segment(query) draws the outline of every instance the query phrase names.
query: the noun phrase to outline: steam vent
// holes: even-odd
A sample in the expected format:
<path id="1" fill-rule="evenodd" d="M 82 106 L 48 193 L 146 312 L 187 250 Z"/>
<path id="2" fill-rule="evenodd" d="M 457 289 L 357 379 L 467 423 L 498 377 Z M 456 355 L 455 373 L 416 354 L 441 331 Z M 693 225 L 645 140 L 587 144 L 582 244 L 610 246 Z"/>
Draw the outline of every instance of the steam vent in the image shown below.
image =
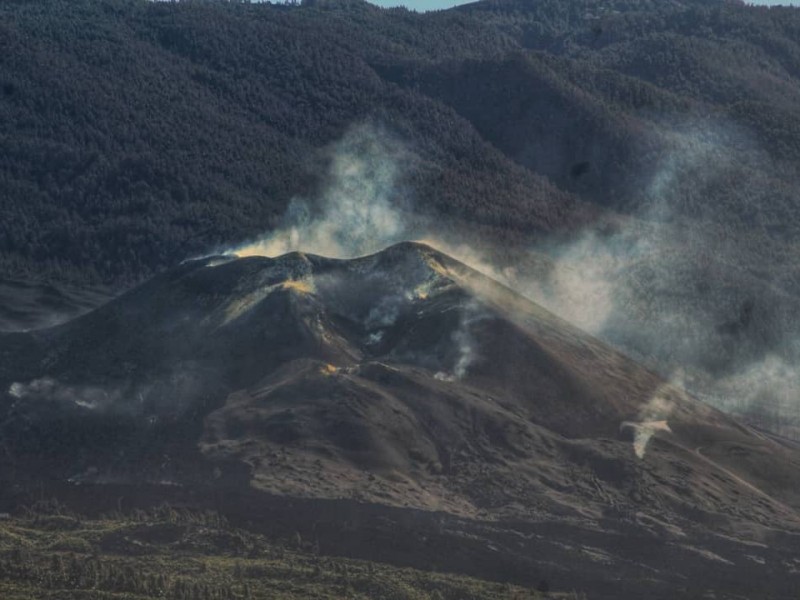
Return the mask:
<path id="1" fill-rule="evenodd" d="M 531 546 L 562 554 L 553 537 L 537 538 L 538 527 L 557 527 L 564 544 L 585 544 L 590 540 L 665 538 L 643 559 L 637 544 L 617 543 L 602 562 L 586 557 L 589 577 L 608 560 L 635 573 L 681 560 L 708 569 L 696 556 L 712 553 L 720 578 L 732 572 L 725 555 L 740 543 L 742 531 L 760 530 L 768 538 L 778 522 L 788 536 L 800 526 L 795 509 L 799 454 L 756 434 L 505 287 L 426 245 L 403 242 L 371 256 L 345 261 L 294 252 L 277 258 L 221 256 L 186 262 L 79 319 L 51 329 L 0 336 L 2 349 L 4 467 L 17 487 L 33 472 L 78 490 L 111 485 L 123 487 L 226 490 L 224 502 L 245 502 L 253 494 L 275 503 L 286 497 L 309 503 L 306 510 L 349 511 L 348 506 L 372 506 L 365 520 L 399 510 L 466 520 L 485 543 L 510 544 L 502 524 L 508 520 L 529 522 Z M 787 560 L 790 546 L 779 535 L 774 542 L 751 550 L 764 560 Z M 523 554 L 510 567 L 522 570 L 534 559 Z M 726 534 L 724 539 L 705 530 L 711 521 Z M 495 552 L 518 553 L 513 543 Z"/>

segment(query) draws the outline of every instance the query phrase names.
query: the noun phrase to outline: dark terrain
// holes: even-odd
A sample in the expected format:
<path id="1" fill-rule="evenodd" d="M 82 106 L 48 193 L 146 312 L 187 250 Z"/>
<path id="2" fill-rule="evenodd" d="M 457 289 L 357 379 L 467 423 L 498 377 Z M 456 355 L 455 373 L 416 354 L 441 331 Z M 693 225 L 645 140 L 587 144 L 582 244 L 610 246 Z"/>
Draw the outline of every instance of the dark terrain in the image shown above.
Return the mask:
<path id="1" fill-rule="evenodd" d="M 749 7 L 735 0 L 486 0 L 435 14 L 379 9 L 360 0 L 307 0 L 298 5 L 204 1 L 190 2 L 11 0 L 0 3 L 0 512 L 0 585 L 8 598 L 273 597 L 502 598 L 796 598 L 800 541 L 800 260 L 800 9 Z"/>
<path id="2" fill-rule="evenodd" d="M 671 597 L 714 589 L 717 598 L 788 597 L 797 584 L 792 570 L 799 532 L 800 453 L 795 446 L 745 427 L 501 285 L 425 245 L 404 243 L 363 259 L 335 260 L 295 252 L 278 258 L 213 257 L 184 263 L 84 316 L 54 328 L 0 336 L 0 387 L 3 391 L 4 501 L 13 508 L 47 493 L 90 512 L 146 506 L 162 501 L 217 510 L 242 526 L 272 534 L 316 535 L 322 552 L 458 572 L 531 586 L 544 577 L 561 591 L 575 588 L 597 598 Z"/>
<path id="3" fill-rule="evenodd" d="M 58 324 L 85 313 L 109 300 L 114 295 L 102 287 L 92 288 L 78 287 L 33 281 L 0 280 L 0 331 L 8 331 L 38 329 Z"/>
<path id="4" fill-rule="evenodd" d="M 485 1 L 430 15 L 380 9 L 358 0 L 305 1 L 301 6 L 215 2 L 156 3 L 131 0 L 60 2 L 3 2 L 0 35 L 0 135 L 2 186 L 2 275 L 129 283 L 219 244 L 238 243 L 276 226 L 291 197 L 313 194 L 324 182 L 325 148 L 355 124 L 372 119 L 408 145 L 418 160 L 407 163 L 402 182 L 420 212 L 447 215 L 452 227 L 470 225 L 489 238 L 502 235 L 512 246 L 552 232 L 571 233 L 609 211 L 652 219 L 668 208 L 669 220 L 687 220 L 705 226 L 721 221 L 733 228 L 730 233 L 755 237 L 779 270 L 797 233 L 796 204 L 797 162 L 800 157 L 800 12 L 791 8 L 760 8 L 729 0 L 619 1 L 611 7 L 593 0 Z M 780 283 L 797 291 L 797 269 L 780 274 Z M 669 175 L 657 191 L 652 180 Z"/>
<path id="5" fill-rule="evenodd" d="M 318 540 L 312 533 L 293 531 L 278 538 L 240 529 L 216 513 L 163 505 L 147 510 L 134 510 L 124 515 L 115 509 L 89 520 L 59 503 L 38 502 L 22 516 L 0 523 L 0 593 L 5 600 L 27 600 L 31 598 L 62 600 L 69 598 L 96 599 L 169 598 L 179 600 L 198 598 L 228 599 L 232 598 L 341 599 L 401 598 L 410 600 L 543 599 L 585 600 L 584 594 L 540 593 L 533 589 L 456 575 L 396 567 L 371 561 L 319 555 Z"/>

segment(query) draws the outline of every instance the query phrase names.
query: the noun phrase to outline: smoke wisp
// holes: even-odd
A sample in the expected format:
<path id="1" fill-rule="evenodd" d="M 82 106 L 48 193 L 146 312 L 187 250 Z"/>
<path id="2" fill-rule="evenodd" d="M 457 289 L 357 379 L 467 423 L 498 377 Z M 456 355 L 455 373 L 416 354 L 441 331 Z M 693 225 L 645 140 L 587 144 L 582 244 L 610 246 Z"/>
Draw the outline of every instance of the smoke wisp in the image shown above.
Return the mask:
<path id="1" fill-rule="evenodd" d="M 650 173 L 643 175 L 636 209 L 611 232 L 590 230 L 568 242 L 535 244 L 536 251 L 549 257 L 552 263 L 541 278 L 511 281 L 512 286 L 558 315 L 619 348 L 636 359 L 665 374 L 681 369 L 686 372 L 686 389 L 721 409 L 769 422 L 772 430 L 800 429 L 798 386 L 800 379 L 800 352 L 795 340 L 800 339 L 800 329 L 794 316 L 800 308 L 800 293 L 791 256 L 781 251 L 780 238 L 765 232 L 779 231 L 784 190 L 776 182 L 785 180 L 779 164 L 769 158 L 744 131 L 718 121 L 694 120 L 680 123 L 660 123 L 657 132 L 659 153 Z M 783 220 L 791 211 L 783 210 Z"/>
<path id="2" fill-rule="evenodd" d="M 478 343 L 472 331 L 475 324 L 485 319 L 489 316 L 477 301 L 471 300 L 463 307 L 460 315 L 459 326 L 453 331 L 450 341 L 455 352 L 452 368 L 449 372 L 443 371 L 436 372 L 435 378 L 443 381 L 455 381 L 462 380 L 468 374 L 470 367 L 480 358 Z"/>
<path id="3" fill-rule="evenodd" d="M 336 258 L 350 258 L 376 252 L 394 243 L 408 239 L 410 234 L 406 218 L 409 202 L 400 180 L 401 174 L 410 167 L 414 159 L 402 144 L 381 128 L 373 124 L 364 124 L 350 130 L 330 151 L 330 168 L 326 184 L 316 199 L 296 198 L 291 201 L 280 228 L 253 242 L 229 250 L 239 256 L 278 256 L 289 252 L 298 251 Z"/>
<path id="4" fill-rule="evenodd" d="M 781 224 L 770 178 L 777 168 L 743 130 L 708 119 L 653 123 L 654 147 L 658 148 L 649 173 L 644 173 L 631 202 L 637 207 L 611 229 L 587 230 L 564 243 L 537 238 L 519 261 L 497 261 L 492 242 L 482 243 L 470 235 L 468 244 L 443 234 L 437 224 L 416 214 L 402 179 L 418 160 L 407 147 L 374 123 L 356 126 L 330 148 L 330 173 L 317 199 L 299 198 L 292 202 L 279 229 L 254 242 L 232 249 L 237 254 L 275 256 L 295 250 L 345 259 L 375 252 L 397 242 L 418 238 L 517 291 L 561 317 L 665 374 L 684 368 L 689 389 L 719 407 L 746 414 L 773 404 L 775 412 L 791 420 L 798 402 L 792 393 L 800 376 L 800 353 L 791 341 L 800 335 L 790 316 L 800 309 L 795 290 L 775 273 L 785 272 L 766 237 L 752 232 Z M 367 318 L 373 343 L 380 342 L 380 325 L 393 322 L 398 308 L 390 302 L 376 308 Z M 452 340 L 462 351 L 465 366 L 473 360 L 467 329 L 462 338 Z M 447 377 L 457 377 L 469 367 L 456 368 Z"/>
<path id="5" fill-rule="evenodd" d="M 91 410 L 102 410 L 114 404 L 118 399 L 118 394 L 96 386 L 83 386 L 65 385 L 50 377 L 45 377 L 26 383 L 14 382 L 8 390 L 9 395 L 20 401 L 28 401 L 47 400 L 70 406 Z"/>
<path id="6" fill-rule="evenodd" d="M 662 385 L 640 409 L 635 421 L 625 421 L 620 426 L 621 431 L 630 430 L 633 434 L 633 447 L 635 455 L 640 459 L 644 459 L 648 445 L 653 437 L 659 432 L 672 433 L 669 423 L 669 419 L 675 408 L 675 403 L 669 396 L 675 390 L 671 385 Z M 679 374 L 675 380 L 675 385 L 681 386 L 683 377 Z"/>

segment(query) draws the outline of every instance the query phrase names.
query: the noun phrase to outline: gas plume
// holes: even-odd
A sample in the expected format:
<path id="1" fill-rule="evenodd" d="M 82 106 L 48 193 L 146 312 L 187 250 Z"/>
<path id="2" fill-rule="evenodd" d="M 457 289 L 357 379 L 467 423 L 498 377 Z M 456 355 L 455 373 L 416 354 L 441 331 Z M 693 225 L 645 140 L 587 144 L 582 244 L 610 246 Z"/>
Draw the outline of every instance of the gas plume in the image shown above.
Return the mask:
<path id="1" fill-rule="evenodd" d="M 337 258 L 350 258 L 378 251 L 390 244 L 408 239 L 409 233 L 403 209 L 407 204 L 407 198 L 399 179 L 402 169 L 409 168 L 413 156 L 405 150 L 404 146 L 381 128 L 373 124 L 364 124 L 350 130 L 343 139 L 331 148 L 330 171 L 324 188 L 317 199 L 296 198 L 291 201 L 281 227 L 258 240 L 229 250 L 239 256 L 278 256 L 295 250 Z"/>
<path id="2" fill-rule="evenodd" d="M 800 327 L 793 325 L 800 302 L 790 279 L 778 280 L 769 273 L 790 271 L 790 258 L 775 256 L 764 236 L 750 236 L 753 227 L 779 226 L 770 178 L 777 168 L 744 131 L 717 121 L 697 119 L 674 123 L 652 121 L 653 163 L 626 202 L 635 208 L 609 228 L 583 230 L 567 242 L 532 238 L 529 251 L 517 254 L 518 261 L 497 261 L 497 248 L 470 235 L 443 235 L 438 224 L 420 216 L 403 181 L 419 160 L 407 146 L 374 122 L 357 126 L 330 148 L 330 172 L 317 198 L 297 198 L 290 204 L 281 227 L 252 243 L 229 249 L 240 256 L 257 255 L 276 256 L 293 250 L 344 258 L 364 255 L 408 239 L 421 240 L 521 293 L 564 319 L 614 345 L 665 375 L 684 368 L 688 388 L 713 404 L 743 414 L 772 411 L 793 420 L 799 402 L 792 394 L 799 377 L 800 352 L 793 340 L 800 339 Z M 398 308 L 388 301 L 369 315 L 370 330 L 394 321 Z M 468 350 L 470 341 L 466 334 L 452 342 Z M 381 332 L 370 331 L 376 344 Z M 776 269 L 763 269 L 765 261 Z M 464 351 L 466 365 L 471 352 Z"/>
<path id="3" fill-rule="evenodd" d="M 683 384 L 683 376 L 681 372 L 672 378 L 673 384 L 665 384 L 659 387 L 646 403 L 641 406 L 636 420 L 623 422 L 620 426 L 621 431 L 629 430 L 633 432 L 633 446 L 634 452 L 639 459 L 644 459 L 649 442 L 659 432 L 672 433 L 669 423 L 669 419 L 675 408 L 675 403 L 671 398 L 672 394 L 679 393 Z"/>
<path id="4" fill-rule="evenodd" d="M 459 326 L 451 335 L 452 346 L 455 350 L 454 361 L 450 372 L 440 371 L 434 376 L 439 380 L 446 381 L 456 381 L 464 378 L 473 364 L 479 357 L 478 345 L 472 330 L 475 324 L 489 316 L 479 303 L 473 300 L 468 302 L 461 310 Z"/>
<path id="5" fill-rule="evenodd" d="M 117 398 L 117 394 L 96 386 L 85 386 L 65 385 L 50 377 L 46 377 L 26 383 L 14 382 L 7 391 L 11 396 L 19 401 L 38 400 L 44 399 L 91 410 L 102 410 L 113 404 Z"/>

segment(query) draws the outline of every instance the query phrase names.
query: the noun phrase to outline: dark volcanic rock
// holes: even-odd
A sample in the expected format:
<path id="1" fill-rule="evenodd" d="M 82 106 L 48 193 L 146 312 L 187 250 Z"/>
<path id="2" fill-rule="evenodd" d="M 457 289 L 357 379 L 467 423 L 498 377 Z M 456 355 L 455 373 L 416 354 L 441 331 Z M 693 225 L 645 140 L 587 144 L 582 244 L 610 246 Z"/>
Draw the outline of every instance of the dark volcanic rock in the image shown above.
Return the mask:
<path id="1" fill-rule="evenodd" d="M 470 522 L 459 536 L 475 528 L 510 556 L 514 551 L 509 530 L 526 531 L 551 547 L 547 523 L 565 539 L 561 554 L 580 557 L 586 577 L 601 580 L 597 565 L 610 565 L 643 584 L 645 571 L 656 568 L 661 585 L 672 578 L 659 561 L 707 562 L 722 574 L 743 561 L 752 569 L 788 558 L 798 526 L 800 456 L 796 450 L 748 429 L 503 286 L 425 245 L 404 243 L 363 259 L 337 260 L 296 253 L 276 258 L 214 257 L 185 263 L 89 314 L 53 329 L 0 336 L 4 467 L 17 487 L 33 484 L 30 474 L 55 482 L 90 485 L 166 484 L 243 494 L 263 492 L 274 498 L 297 498 L 433 511 Z M 655 547 L 643 553 L 619 542 L 620 536 L 641 536 Z M 510 564 L 509 578 L 517 579 L 521 564 L 545 564 L 535 557 Z M 410 524 L 403 529 L 412 539 L 419 534 Z M 455 542 L 442 532 L 442 547 Z"/>

